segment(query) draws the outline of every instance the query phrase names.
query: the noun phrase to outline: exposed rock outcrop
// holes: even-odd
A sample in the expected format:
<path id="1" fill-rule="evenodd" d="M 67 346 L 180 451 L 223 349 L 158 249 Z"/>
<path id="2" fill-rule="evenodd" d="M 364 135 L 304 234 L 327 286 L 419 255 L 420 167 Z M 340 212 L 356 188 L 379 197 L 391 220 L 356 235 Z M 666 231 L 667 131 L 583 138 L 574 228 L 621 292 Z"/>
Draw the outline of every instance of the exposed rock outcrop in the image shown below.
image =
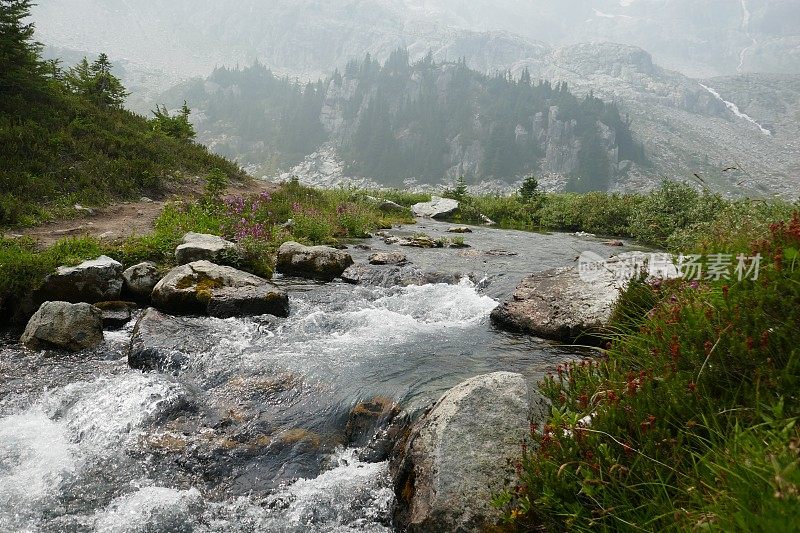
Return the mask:
<path id="1" fill-rule="evenodd" d="M 459 202 L 455 200 L 433 196 L 430 202 L 426 202 L 415 204 L 412 208 L 413 215 L 417 217 L 439 219 L 446 219 L 453 216 L 459 209 Z"/>
<path id="2" fill-rule="evenodd" d="M 345 270 L 354 263 L 349 253 L 326 246 L 305 246 L 295 242 L 291 241 L 282 244 L 278 251 L 276 271 L 285 275 L 328 281 L 340 277 Z"/>
<path id="3" fill-rule="evenodd" d="M 369 259 L 370 264 L 375 265 L 400 265 L 408 262 L 406 255 L 398 252 L 378 252 L 370 256 Z"/>
<path id="4" fill-rule="evenodd" d="M 503 489 L 514 473 L 513 464 L 522 457 L 521 444 L 530 434 L 530 421 L 544 421 L 548 411 L 546 400 L 535 392 L 530 394 L 524 377 L 516 373 L 499 372 L 470 379 L 447 392 L 432 409 L 412 426 L 408 438 L 399 444 L 391 461 L 398 504 L 395 519 L 400 526 L 411 532 L 486 531 L 499 522 L 500 514 L 491 504 L 492 496 Z"/>
<path id="5" fill-rule="evenodd" d="M 173 268 L 155 287 L 152 294 L 153 305 L 162 310 L 174 314 L 198 314 L 203 315 L 213 313 L 217 316 L 242 316 L 251 314 L 251 311 L 261 311 L 282 316 L 288 315 L 288 297 L 281 290 L 265 279 L 230 267 L 217 265 L 207 261 L 199 261 Z"/>
<path id="6" fill-rule="evenodd" d="M 218 263 L 224 262 L 225 255 L 233 252 L 237 249 L 235 244 L 220 237 L 213 235 L 190 232 L 183 236 L 182 242 L 175 250 L 176 259 L 180 265 L 203 260 Z"/>
<path id="7" fill-rule="evenodd" d="M 34 350 L 52 349 L 65 350 L 76 352 L 98 345 L 103 341 L 103 322 L 101 309 L 86 303 L 45 302 L 29 321 L 20 341 L 27 347 Z"/>

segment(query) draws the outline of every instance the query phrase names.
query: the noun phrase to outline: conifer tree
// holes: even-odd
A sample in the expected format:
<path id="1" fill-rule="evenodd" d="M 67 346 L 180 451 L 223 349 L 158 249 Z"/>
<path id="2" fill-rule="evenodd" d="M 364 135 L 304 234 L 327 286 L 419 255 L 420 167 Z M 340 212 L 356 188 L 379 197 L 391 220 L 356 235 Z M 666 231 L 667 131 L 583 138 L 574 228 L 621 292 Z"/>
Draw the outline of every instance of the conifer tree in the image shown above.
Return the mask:
<path id="1" fill-rule="evenodd" d="M 102 107 L 120 107 L 129 93 L 125 89 L 120 80 L 111 72 L 112 66 L 107 55 L 102 52 L 97 60 L 90 64 L 86 58 L 82 59 L 76 66 L 70 69 L 65 77 L 65 84 L 72 92 L 88 99 Z"/>
<path id="2" fill-rule="evenodd" d="M 40 45 L 33 40 L 34 30 L 33 24 L 26 21 L 30 12 L 31 0 L 0 0 L 0 96 L 0 101 L 6 101 L 9 96 L 28 97 L 45 89 L 47 81 L 44 75 L 45 66 L 40 57 Z"/>
<path id="3" fill-rule="evenodd" d="M 93 76 L 92 96 L 96 103 L 104 107 L 120 107 L 129 94 L 125 89 L 120 80 L 111 73 L 112 65 L 108 57 L 105 53 L 101 53 L 96 61 L 91 65 L 90 70 Z"/>

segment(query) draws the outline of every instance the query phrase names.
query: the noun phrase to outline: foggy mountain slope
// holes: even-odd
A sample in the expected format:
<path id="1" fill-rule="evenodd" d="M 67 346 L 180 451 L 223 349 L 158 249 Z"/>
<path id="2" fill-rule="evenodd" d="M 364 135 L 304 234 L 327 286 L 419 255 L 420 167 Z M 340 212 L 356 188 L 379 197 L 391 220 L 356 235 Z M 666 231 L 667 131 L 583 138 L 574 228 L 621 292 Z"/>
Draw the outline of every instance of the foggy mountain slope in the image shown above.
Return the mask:
<path id="1" fill-rule="evenodd" d="M 649 187 L 659 177 L 687 177 L 698 171 L 715 189 L 735 193 L 763 194 L 776 192 L 793 198 L 800 190 L 800 148 L 793 134 L 797 127 L 785 125 L 797 119 L 790 114 L 781 116 L 780 109 L 794 110 L 795 116 L 800 105 L 800 93 L 796 89 L 796 76 L 764 75 L 752 74 L 740 79 L 735 92 L 727 89 L 734 84 L 724 78 L 704 81 L 706 85 L 719 91 L 723 97 L 734 102 L 743 109 L 749 109 L 751 100 L 772 102 L 774 93 L 780 93 L 783 104 L 769 114 L 756 114 L 774 133 L 766 136 L 759 127 L 737 116 L 695 80 L 656 65 L 648 53 L 636 47 L 610 44 L 594 45 L 583 44 L 563 47 L 544 60 L 523 61 L 512 68 L 516 74 L 528 67 L 532 77 L 565 82 L 579 94 L 593 93 L 604 100 L 618 102 L 621 111 L 631 116 L 633 133 L 644 144 L 647 155 L 653 163 L 653 171 L 645 175 L 633 175 L 617 184 L 622 189 Z M 721 169 L 733 166 L 741 166 L 742 171 L 722 173 Z M 752 86 L 754 95 L 747 96 Z"/>
<path id="2" fill-rule="evenodd" d="M 205 81 L 194 81 L 174 90 L 171 104 L 187 96 L 197 107 L 197 127 L 200 139 L 216 151 L 235 158 L 257 176 L 272 177 L 319 151 L 321 145 L 349 177 L 370 179 L 382 185 L 398 186 L 411 179 L 431 185 L 464 177 L 474 185 L 484 181 L 511 184 L 530 173 L 559 176 L 575 190 L 606 189 L 621 170 L 648 163 L 617 108 L 594 98 L 576 98 L 567 87 L 510 78 L 504 75 L 488 76 L 468 68 L 463 62 L 435 63 L 432 58 L 411 63 L 407 50 L 399 49 L 383 65 L 372 59 L 349 63 L 345 69 L 318 83 L 302 85 L 277 76 L 258 64 L 241 70 L 218 69 Z"/>
<path id="3" fill-rule="evenodd" d="M 207 77 L 217 65 L 249 65 L 256 59 L 277 73 L 314 81 L 366 53 L 383 62 L 396 47 L 406 47 L 414 60 L 432 51 L 437 62 L 464 57 L 471 68 L 486 72 L 510 69 L 517 77 L 526 66 L 534 79 L 569 82 L 571 89 L 583 95 L 591 91 L 606 101 L 614 101 L 632 120 L 631 129 L 644 145 L 654 167 L 647 171 L 629 173 L 614 186 L 635 189 L 650 186 L 662 178 L 684 178 L 697 171 L 717 189 L 736 192 L 796 194 L 798 190 L 800 151 L 792 135 L 791 118 L 751 115 L 775 133 L 767 137 L 753 124 L 739 118 L 688 74 L 694 75 L 740 109 L 750 109 L 753 97 L 768 104 L 771 92 L 779 92 L 789 110 L 797 106 L 796 92 L 780 88 L 791 83 L 792 75 L 751 74 L 735 87 L 723 81 L 716 87 L 714 75 L 759 70 L 767 72 L 800 72 L 800 32 L 794 22 L 800 19 L 800 2 L 790 0 L 508 0 L 460 2 L 453 0 L 277 0 L 266 3 L 255 0 L 140 0 L 42 0 L 33 15 L 41 41 L 51 45 L 95 52 L 103 49 L 126 68 L 126 82 L 138 98 L 128 103 L 145 114 L 154 104 L 154 95 L 189 77 Z M 741 164 L 743 172 L 720 174 L 720 169 Z M 631 43 L 616 45 L 600 41 Z"/>
<path id="4" fill-rule="evenodd" d="M 475 38 L 475 33 L 494 32 L 495 39 L 503 37 L 503 48 L 519 46 L 518 55 L 532 42 L 545 42 L 555 46 L 585 42 L 614 42 L 639 46 L 651 52 L 658 63 L 690 75 L 704 77 L 742 72 L 800 73 L 800 4 L 794 0 L 561 0 L 474 0 L 469 3 L 453 0 L 274 0 L 267 3 L 254 0 L 140 0 L 42 0 L 33 12 L 40 38 L 47 44 L 66 48 L 104 50 L 114 56 L 184 75 L 208 74 L 216 65 L 250 64 L 255 58 L 279 72 L 315 77 L 367 52 L 384 60 L 398 45 L 414 48 L 445 48 L 460 38 Z M 494 50 L 486 50 L 485 66 L 503 69 L 507 53 L 493 59 Z M 478 61 L 470 66 L 482 68 Z"/>

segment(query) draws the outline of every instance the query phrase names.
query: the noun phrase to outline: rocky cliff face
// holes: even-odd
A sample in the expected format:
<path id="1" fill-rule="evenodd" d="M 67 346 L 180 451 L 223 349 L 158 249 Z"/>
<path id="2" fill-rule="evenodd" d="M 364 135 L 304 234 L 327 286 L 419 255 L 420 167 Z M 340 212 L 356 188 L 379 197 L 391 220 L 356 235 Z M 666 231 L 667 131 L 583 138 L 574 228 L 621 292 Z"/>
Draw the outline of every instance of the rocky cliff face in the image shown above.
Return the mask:
<path id="1" fill-rule="evenodd" d="M 759 75 L 699 81 L 655 65 L 648 53 L 636 47 L 606 43 L 575 45 L 555 50 L 547 56 L 524 61 L 515 65 L 512 70 L 517 73 L 527 66 L 533 77 L 567 82 L 572 90 L 580 94 L 592 93 L 606 100 L 618 102 L 621 111 L 630 117 L 632 132 L 642 141 L 651 164 L 649 168 L 635 167 L 620 176 L 613 186 L 613 190 L 638 190 L 655 186 L 661 178 L 688 179 L 696 172 L 712 189 L 727 193 L 756 195 L 777 194 L 793 199 L 800 191 L 800 174 L 798 170 L 800 151 L 796 141 L 795 115 L 800 107 L 800 93 L 796 90 L 797 76 Z M 733 112 L 724 101 L 736 104 L 744 110 L 752 109 L 757 118 L 767 125 L 782 124 L 767 135 L 763 129 Z M 719 99 L 703 86 L 712 87 L 718 84 Z M 737 170 L 723 172 L 732 166 Z"/>

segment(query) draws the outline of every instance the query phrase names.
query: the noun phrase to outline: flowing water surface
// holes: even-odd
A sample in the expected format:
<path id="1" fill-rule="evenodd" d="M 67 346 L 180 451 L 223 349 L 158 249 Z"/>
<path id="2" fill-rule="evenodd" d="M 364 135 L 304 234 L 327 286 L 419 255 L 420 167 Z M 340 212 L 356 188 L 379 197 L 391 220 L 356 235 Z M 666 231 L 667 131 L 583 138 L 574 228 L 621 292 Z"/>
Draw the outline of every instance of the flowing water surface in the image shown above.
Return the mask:
<path id="1" fill-rule="evenodd" d="M 524 274 L 570 263 L 585 249 L 606 255 L 617 252 L 599 242 L 561 234 L 547 235 L 475 227 L 464 239 L 472 248 L 419 250 L 386 245 L 378 238 L 365 241 L 373 250 L 351 249 L 358 262 L 376 250 L 402 250 L 421 269 L 470 274 L 459 283 L 403 287 L 367 287 L 335 283 L 320 285 L 279 278 L 290 293 L 292 310 L 290 318 L 217 319 L 183 318 L 187 334 L 203 335 L 202 349 L 193 354 L 187 368 L 176 374 L 143 373 L 127 368 L 126 353 L 134 323 L 110 333 L 98 349 L 75 355 L 27 352 L 8 338 L 0 347 L 0 531 L 83 532 L 391 531 L 392 490 L 386 461 L 363 448 L 364 439 L 354 439 L 347 422 L 354 407 L 366 401 L 396 402 L 407 414 L 418 412 L 460 381 L 483 373 L 501 370 L 521 372 L 533 382 L 556 363 L 575 356 L 576 349 L 495 330 L 488 319 L 493 307 L 510 294 Z M 446 235 L 448 224 L 428 222 L 391 231 L 398 236 L 423 231 L 435 237 Z"/>

